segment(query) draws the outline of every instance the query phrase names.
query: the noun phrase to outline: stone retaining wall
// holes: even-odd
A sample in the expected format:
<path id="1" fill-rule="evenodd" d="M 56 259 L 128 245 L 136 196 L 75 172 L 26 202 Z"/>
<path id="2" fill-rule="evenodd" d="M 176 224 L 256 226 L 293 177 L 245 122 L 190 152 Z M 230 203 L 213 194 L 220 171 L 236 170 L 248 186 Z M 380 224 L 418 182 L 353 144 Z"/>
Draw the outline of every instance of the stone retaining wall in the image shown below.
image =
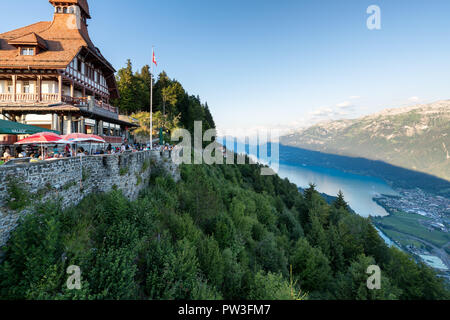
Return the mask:
<path id="1" fill-rule="evenodd" d="M 112 155 L 101 155 L 72 158 L 37 163 L 23 164 L 11 166 L 0 166 L 0 248 L 4 245 L 8 239 L 10 233 L 17 225 L 19 217 L 29 212 L 31 204 L 39 201 L 44 202 L 51 199 L 61 198 L 63 208 L 78 204 L 87 194 L 102 192 L 107 192 L 115 188 L 121 190 L 126 197 L 131 200 L 136 199 L 140 191 L 148 184 L 152 164 L 159 163 L 165 167 L 177 181 L 177 168 L 165 153 L 161 156 L 158 152 L 143 151 L 145 152 L 127 153 Z M 8 203 L 11 199 L 11 186 L 17 186 L 18 193 L 23 194 L 23 199 L 18 204 L 19 208 L 13 211 Z"/>

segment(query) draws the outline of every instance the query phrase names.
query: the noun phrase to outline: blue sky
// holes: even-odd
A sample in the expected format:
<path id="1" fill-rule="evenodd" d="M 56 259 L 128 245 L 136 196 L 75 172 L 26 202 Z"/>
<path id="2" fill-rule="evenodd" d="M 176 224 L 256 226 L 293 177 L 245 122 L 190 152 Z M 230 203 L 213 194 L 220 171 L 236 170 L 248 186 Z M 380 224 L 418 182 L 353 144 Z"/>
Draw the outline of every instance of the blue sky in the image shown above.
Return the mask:
<path id="1" fill-rule="evenodd" d="M 159 64 L 158 71 L 166 70 L 170 76 L 179 80 L 190 93 L 198 95 L 209 104 L 219 129 L 232 129 L 266 127 L 294 128 L 322 120 L 354 117 L 375 112 L 386 108 L 450 98 L 450 1 L 446 0 L 341 0 L 284 0 L 276 1 L 254 0 L 126 0 L 89 0 L 92 18 L 89 24 L 91 38 L 118 70 L 130 57 L 136 69 L 150 61 L 151 46 L 155 45 Z M 53 10 L 47 0 L 16 0 L 3 3 L 0 13 L 0 33 L 41 20 L 51 20 Z M 367 7 L 374 4 L 381 8 L 381 30 L 370 30 L 366 27 Z"/>

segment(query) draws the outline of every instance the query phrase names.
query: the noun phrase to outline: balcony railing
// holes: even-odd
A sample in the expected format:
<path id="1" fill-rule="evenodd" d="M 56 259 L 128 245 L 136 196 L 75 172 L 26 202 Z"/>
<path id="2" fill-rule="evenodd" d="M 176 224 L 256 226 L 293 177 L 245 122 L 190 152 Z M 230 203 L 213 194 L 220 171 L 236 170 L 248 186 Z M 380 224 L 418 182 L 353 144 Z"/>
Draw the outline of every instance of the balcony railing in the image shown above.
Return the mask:
<path id="1" fill-rule="evenodd" d="M 41 96 L 42 101 L 45 102 L 58 102 L 59 100 L 59 96 L 58 94 L 48 93 L 42 93 Z"/>
<path id="2" fill-rule="evenodd" d="M 39 94 L 31 93 L 18 93 L 14 95 L 15 94 L 7 93 L 0 93 L 0 103 L 9 102 L 25 102 L 32 103 L 41 101 L 44 102 L 58 102 L 59 98 L 58 99 L 58 94 L 54 94 L 42 93 L 40 99 Z"/>
<path id="3" fill-rule="evenodd" d="M 0 93 L 0 103 L 35 103 L 39 102 L 48 103 L 55 103 L 62 102 L 74 105 L 76 106 L 85 107 L 95 111 L 96 108 L 101 111 L 113 113 L 118 115 L 118 109 L 100 100 L 97 100 L 92 97 L 78 97 L 62 96 L 60 100 L 59 94 L 49 93 L 43 93 L 39 94 L 31 93 L 19 93 L 15 94 L 7 93 Z"/>
<path id="4" fill-rule="evenodd" d="M 13 101 L 13 94 L 7 93 L 0 93 L 0 101 L 9 102 Z"/>
<path id="5" fill-rule="evenodd" d="M 75 105 L 77 106 L 89 108 L 91 110 L 96 111 L 106 111 L 111 113 L 118 114 L 118 110 L 117 108 L 106 103 L 100 100 L 97 100 L 91 97 L 77 97 L 63 96 L 62 99 L 63 102 Z"/>

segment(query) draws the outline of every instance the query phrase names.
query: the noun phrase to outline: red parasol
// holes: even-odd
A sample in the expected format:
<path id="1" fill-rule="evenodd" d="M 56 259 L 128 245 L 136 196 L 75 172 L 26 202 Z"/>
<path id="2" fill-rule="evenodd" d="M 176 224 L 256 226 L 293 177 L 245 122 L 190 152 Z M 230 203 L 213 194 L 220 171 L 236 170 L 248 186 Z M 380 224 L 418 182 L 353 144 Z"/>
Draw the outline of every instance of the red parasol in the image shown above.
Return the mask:
<path id="1" fill-rule="evenodd" d="M 74 143 L 105 143 L 104 139 L 98 136 L 90 134 L 78 133 L 74 133 L 63 136 L 64 140 L 70 141 Z"/>
<path id="2" fill-rule="evenodd" d="M 69 143 L 69 142 L 65 140 L 60 136 L 54 133 L 48 132 L 44 132 L 40 133 L 34 134 L 30 136 L 15 143 L 15 144 L 19 145 L 32 144 L 64 144 Z"/>
<path id="3" fill-rule="evenodd" d="M 88 134 L 88 135 L 92 140 L 94 142 L 102 143 L 106 143 L 106 141 L 104 140 L 105 139 L 97 135 L 92 134 Z"/>

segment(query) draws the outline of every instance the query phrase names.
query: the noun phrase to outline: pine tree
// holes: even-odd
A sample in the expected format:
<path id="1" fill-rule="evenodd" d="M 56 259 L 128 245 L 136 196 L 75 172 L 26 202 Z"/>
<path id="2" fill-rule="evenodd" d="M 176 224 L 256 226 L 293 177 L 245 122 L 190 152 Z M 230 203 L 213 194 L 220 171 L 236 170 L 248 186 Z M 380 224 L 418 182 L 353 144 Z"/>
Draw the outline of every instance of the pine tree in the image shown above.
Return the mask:
<path id="1" fill-rule="evenodd" d="M 119 70 L 117 76 L 117 82 L 120 93 L 120 98 L 118 102 L 118 106 L 120 110 L 128 115 L 140 109 L 139 107 L 137 89 L 137 84 L 136 79 L 133 73 L 131 60 L 128 58 L 126 67 Z"/>
<path id="2" fill-rule="evenodd" d="M 305 188 L 304 194 L 305 200 L 309 203 L 311 203 L 313 199 L 313 194 L 317 192 L 316 189 L 316 185 L 314 183 L 310 183 L 308 188 L 306 190 Z"/>
<path id="3" fill-rule="evenodd" d="M 148 111 L 150 108 L 150 85 L 152 81 L 152 78 L 150 72 L 150 68 L 147 64 L 142 68 L 140 73 L 136 73 L 135 77 L 138 86 L 139 108 L 140 111 Z"/>
<path id="4" fill-rule="evenodd" d="M 210 112 L 210 110 L 207 102 L 206 102 L 204 107 L 205 111 L 205 119 L 209 126 L 209 128 L 216 128 L 216 126 L 212 116 Z"/>
<path id="5" fill-rule="evenodd" d="M 340 189 L 337 198 L 334 202 L 333 204 L 335 208 L 339 209 L 342 208 L 346 210 L 350 209 L 347 203 L 344 198 L 343 192 Z"/>

